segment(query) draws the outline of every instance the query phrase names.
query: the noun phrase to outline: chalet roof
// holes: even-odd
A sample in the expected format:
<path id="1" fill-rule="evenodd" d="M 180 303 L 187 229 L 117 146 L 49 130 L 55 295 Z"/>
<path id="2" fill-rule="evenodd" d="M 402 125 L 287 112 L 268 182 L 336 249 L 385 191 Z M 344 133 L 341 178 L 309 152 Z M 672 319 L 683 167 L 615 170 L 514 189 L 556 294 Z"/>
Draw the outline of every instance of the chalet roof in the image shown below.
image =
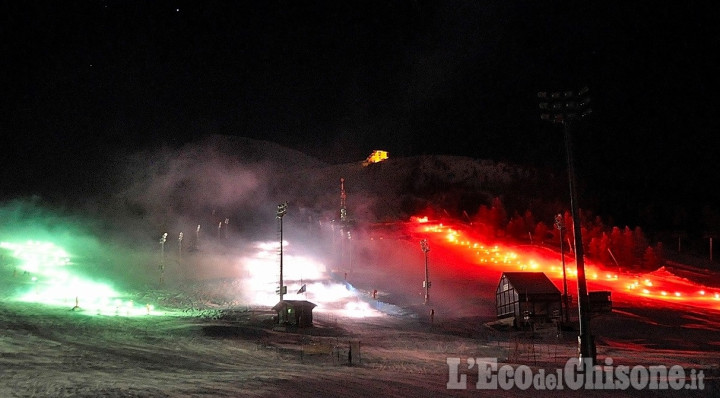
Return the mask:
<path id="1" fill-rule="evenodd" d="M 560 294 L 559 290 L 547 276 L 542 272 L 505 272 L 503 275 L 519 294 Z"/>
<path id="2" fill-rule="evenodd" d="M 306 300 L 283 300 L 282 302 L 278 302 L 272 309 L 277 311 L 277 310 L 283 307 L 304 307 L 312 309 L 317 305 Z"/>

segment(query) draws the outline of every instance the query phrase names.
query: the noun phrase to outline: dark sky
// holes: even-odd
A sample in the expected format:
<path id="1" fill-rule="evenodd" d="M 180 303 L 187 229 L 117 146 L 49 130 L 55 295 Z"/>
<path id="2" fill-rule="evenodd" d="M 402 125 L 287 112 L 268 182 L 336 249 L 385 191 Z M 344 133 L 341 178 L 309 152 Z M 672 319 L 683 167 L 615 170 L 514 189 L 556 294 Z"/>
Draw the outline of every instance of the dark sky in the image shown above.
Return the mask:
<path id="1" fill-rule="evenodd" d="M 86 1 L 15 1 L 0 13 L 2 76 L 0 129 L 3 139 L 3 196 L 55 186 L 70 178 L 92 178 L 110 151 L 153 147 L 162 143 L 180 145 L 208 134 L 227 134 L 271 140 L 333 162 L 357 161 L 378 148 L 390 150 L 391 155 L 454 154 L 563 169 L 562 127 L 539 121 L 537 91 L 589 88 L 593 113 L 576 130 L 578 167 L 591 193 L 635 191 L 640 197 L 665 195 L 679 201 L 716 200 L 715 158 L 719 148 L 717 56 L 720 48 L 715 2 L 622 2 L 512 1 L 179 1 L 90 0 Z"/>

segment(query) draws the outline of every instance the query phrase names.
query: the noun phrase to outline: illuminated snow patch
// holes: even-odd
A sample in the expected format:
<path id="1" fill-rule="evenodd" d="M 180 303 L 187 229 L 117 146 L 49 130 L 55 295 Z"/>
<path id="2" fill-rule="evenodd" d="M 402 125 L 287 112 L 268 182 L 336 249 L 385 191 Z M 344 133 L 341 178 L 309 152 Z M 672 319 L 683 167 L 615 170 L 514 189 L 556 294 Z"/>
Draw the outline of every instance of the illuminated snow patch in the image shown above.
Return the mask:
<path id="1" fill-rule="evenodd" d="M 162 313 L 156 311 L 153 305 L 147 304 L 138 305 L 131 300 L 125 299 L 122 294 L 114 290 L 109 284 L 100 283 L 73 273 L 69 254 L 62 248 L 51 242 L 27 241 L 23 243 L 0 242 L 0 248 L 7 250 L 18 262 L 17 268 L 14 273 L 19 270 L 23 276 L 27 275 L 31 284 L 28 289 L 19 293 L 13 300 L 56 306 L 63 306 L 85 314 L 132 316 L 145 315 L 158 315 Z"/>
<path id="2" fill-rule="evenodd" d="M 288 242 L 283 241 L 283 250 L 290 249 L 283 253 L 283 282 L 287 289 L 287 293 L 282 297 L 286 300 L 308 300 L 317 305 L 316 311 L 323 312 L 327 311 L 338 312 L 337 316 L 355 317 L 378 316 L 382 314 L 374 310 L 366 303 L 358 300 L 358 293 L 348 284 L 334 281 L 328 272 L 324 264 L 310 257 L 293 253 L 292 247 Z M 244 266 L 246 277 L 243 288 L 247 300 L 252 305 L 274 306 L 280 300 L 277 291 L 279 284 L 279 242 L 259 242 L 254 245 L 255 252 L 250 256 L 242 258 L 239 262 Z M 299 292 L 304 284 L 304 292 Z"/>

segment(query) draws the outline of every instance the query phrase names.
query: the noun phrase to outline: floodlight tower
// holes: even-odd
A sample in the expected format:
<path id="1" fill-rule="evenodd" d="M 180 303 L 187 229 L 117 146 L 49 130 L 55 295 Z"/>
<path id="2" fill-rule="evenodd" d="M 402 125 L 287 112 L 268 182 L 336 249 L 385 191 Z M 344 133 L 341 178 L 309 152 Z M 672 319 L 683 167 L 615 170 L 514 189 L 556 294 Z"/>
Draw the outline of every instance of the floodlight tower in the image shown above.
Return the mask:
<path id="1" fill-rule="evenodd" d="M 161 265 L 164 265 L 165 261 L 165 249 L 164 251 L 165 244 L 167 240 L 168 233 L 164 233 L 161 238 L 160 240 L 161 248 Z"/>
<path id="2" fill-rule="evenodd" d="M 429 279 L 428 254 L 430 250 L 429 245 L 427 239 L 423 239 L 420 241 L 421 249 L 424 253 L 425 257 L 425 279 L 423 285 L 425 289 L 425 294 L 424 303 L 426 306 L 429 302 L 430 298 L 429 294 L 429 290 L 431 283 Z"/>
<path id="3" fill-rule="evenodd" d="M 563 313 L 564 317 L 564 322 L 569 324 L 569 317 L 570 309 L 568 291 L 567 281 L 566 274 L 566 267 L 564 253 L 563 233 L 565 226 L 563 220 L 562 214 L 557 214 L 555 218 L 555 227 L 559 230 L 560 238 L 560 242 L 561 260 L 563 275 L 563 303 L 564 309 Z"/>
<path id="4" fill-rule="evenodd" d="M 182 247 L 183 235 L 184 237 L 183 232 L 181 232 L 179 233 L 178 242 L 178 257 L 181 258 L 182 256 Z"/>
<path id="5" fill-rule="evenodd" d="M 341 197 L 340 206 L 340 219 L 343 226 L 343 228 L 348 219 L 347 217 L 346 198 L 346 193 L 344 187 L 344 178 L 340 178 L 341 186 L 341 194 L 340 199 Z"/>
<path id="6" fill-rule="evenodd" d="M 200 233 L 201 225 L 199 224 L 198 223 L 196 231 L 195 244 L 195 250 L 199 249 L 199 245 Z"/>
<path id="7" fill-rule="evenodd" d="M 277 212 L 276 216 L 279 221 L 280 247 L 280 266 L 279 287 L 278 294 L 279 292 L 280 302 L 284 301 L 283 300 L 285 291 L 283 277 L 283 216 L 287 213 L 287 209 L 288 203 L 284 201 L 284 203 L 277 205 Z"/>
<path id="8" fill-rule="evenodd" d="M 351 239 L 350 231 L 352 222 L 348 214 L 346 203 L 347 196 L 344 187 L 344 178 L 340 178 L 341 187 L 340 198 L 340 268 L 346 271 L 345 276 L 347 279 L 347 268 L 345 263 L 346 259 L 346 252 L 347 248 L 351 248 L 345 241 Z M 350 268 L 352 268 L 352 257 L 350 257 Z"/>
<path id="9" fill-rule="evenodd" d="M 165 244 L 167 240 L 168 233 L 164 233 L 161 238 L 160 240 L 161 250 L 161 263 L 159 269 L 160 267 L 161 275 L 160 280 L 161 284 L 163 282 L 165 263 Z"/>
<path id="10" fill-rule="evenodd" d="M 585 87 L 577 92 L 572 91 L 556 92 L 551 93 L 543 92 L 537 93 L 540 100 L 539 106 L 542 111 L 541 119 L 564 126 L 564 136 L 569 182 L 571 211 L 573 220 L 577 274 L 579 313 L 579 348 L 581 360 L 589 360 L 592 366 L 596 361 L 595 344 L 589 328 L 589 302 L 584 265 L 584 258 L 576 182 L 572 142 L 572 128 L 576 122 L 592 112 L 588 105 L 590 101 L 588 94 L 589 89 Z"/>

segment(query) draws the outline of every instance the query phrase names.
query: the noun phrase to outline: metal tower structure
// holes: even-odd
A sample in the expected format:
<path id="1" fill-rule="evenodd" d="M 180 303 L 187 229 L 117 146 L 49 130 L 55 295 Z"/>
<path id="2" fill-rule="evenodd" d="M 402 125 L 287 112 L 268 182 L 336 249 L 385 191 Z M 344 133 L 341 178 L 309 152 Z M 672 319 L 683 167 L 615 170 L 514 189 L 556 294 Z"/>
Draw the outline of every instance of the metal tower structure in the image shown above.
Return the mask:
<path id="1" fill-rule="evenodd" d="M 165 259 L 165 244 L 167 240 L 168 233 L 164 233 L 161 238 L 160 240 L 161 252 L 161 262 L 160 267 L 159 265 L 161 275 L 160 276 L 160 283 L 162 284 L 164 281 Z"/>
<path id="2" fill-rule="evenodd" d="M 284 285 L 283 274 L 283 218 L 287 213 L 288 205 L 287 201 L 278 205 L 277 208 L 276 218 L 277 218 L 279 226 L 279 242 L 280 240 L 279 253 L 280 265 L 279 272 L 279 287 L 276 294 L 279 294 L 279 298 L 280 302 L 284 302 L 284 295 L 288 291 Z M 278 319 L 281 324 L 284 319 Z"/>
<path id="3" fill-rule="evenodd" d="M 341 226 L 344 235 L 345 224 L 348 222 L 346 203 L 347 196 L 344 187 L 344 178 L 340 178 L 341 186 L 341 192 L 340 199 L 341 197 L 340 206 L 340 219 L 342 226 Z"/>
<path id="4" fill-rule="evenodd" d="M 563 289 L 562 304 L 564 309 L 563 312 L 564 322 L 569 325 L 570 322 L 570 305 L 569 300 L 567 280 L 566 273 L 566 267 L 564 250 L 563 239 L 563 232 L 565 229 L 565 227 L 562 214 L 557 214 L 555 218 L 555 227 L 558 229 L 560 237 L 560 242 L 561 262 L 563 270 Z"/>
<path id="5" fill-rule="evenodd" d="M 579 318 L 579 332 L 578 341 L 581 361 L 587 360 L 592 367 L 596 362 L 596 348 L 593 337 L 590 331 L 590 308 L 586 282 L 584 259 L 577 188 L 577 178 L 574 166 L 573 143 L 573 129 L 578 121 L 593 112 L 588 106 L 590 99 L 588 95 L 589 88 L 585 87 L 577 92 L 571 91 L 549 93 L 545 92 L 539 92 L 538 97 L 541 101 L 538 106 L 544 111 L 541 115 L 541 119 L 550 122 L 563 125 L 569 185 L 571 211 L 573 222 L 573 229 L 575 241 L 575 254 L 577 274 Z"/>
<path id="6" fill-rule="evenodd" d="M 420 242 L 422 251 L 423 251 L 425 258 L 425 279 L 423 283 L 423 286 L 425 290 L 425 294 L 424 303 L 425 305 L 429 304 L 430 296 L 429 291 L 431 284 L 429 277 L 428 258 L 428 254 L 430 250 L 429 244 L 427 239 L 422 239 Z"/>
<path id="7" fill-rule="evenodd" d="M 340 178 L 340 219 L 339 223 L 340 233 L 340 251 L 339 268 L 344 270 L 345 279 L 347 280 L 348 268 L 352 269 L 352 258 L 350 258 L 350 265 L 346 267 L 346 250 L 350 249 L 349 243 L 345 242 L 351 239 L 350 231 L 352 222 L 348 214 L 346 203 L 347 195 L 344 186 L 344 178 Z"/>

